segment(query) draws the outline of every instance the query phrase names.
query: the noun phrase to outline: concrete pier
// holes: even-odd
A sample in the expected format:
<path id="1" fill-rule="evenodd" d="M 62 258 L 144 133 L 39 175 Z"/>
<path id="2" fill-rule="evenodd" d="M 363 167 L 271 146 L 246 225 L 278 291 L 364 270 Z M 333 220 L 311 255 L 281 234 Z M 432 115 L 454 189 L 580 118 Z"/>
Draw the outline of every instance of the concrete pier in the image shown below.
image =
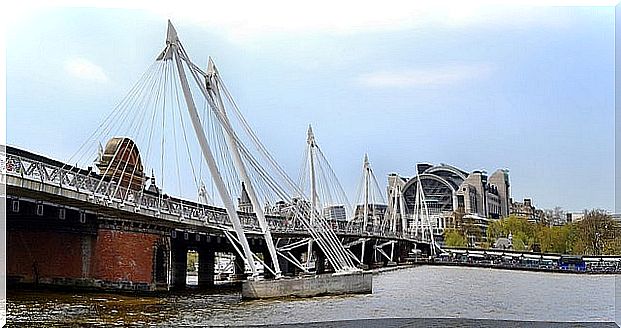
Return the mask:
<path id="1" fill-rule="evenodd" d="M 172 280 L 173 282 L 172 287 L 176 289 L 181 289 L 185 288 L 186 284 L 187 274 L 187 249 L 184 247 L 178 246 L 173 249 L 172 256 Z"/>
<path id="2" fill-rule="evenodd" d="M 275 298 L 286 297 L 310 297 L 324 295 L 363 294 L 372 293 L 372 272 L 359 272 L 361 273 L 343 274 L 324 274 L 288 279 L 272 280 L 250 281 L 244 281 L 242 285 L 242 299 L 248 299 Z"/>
<path id="3" fill-rule="evenodd" d="M 215 252 L 212 250 L 205 247 L 199 251 L 199 257 L 198 280 L 198 284 L 199 288 L 204 289 L 208 289 L 214 287 Z"/>

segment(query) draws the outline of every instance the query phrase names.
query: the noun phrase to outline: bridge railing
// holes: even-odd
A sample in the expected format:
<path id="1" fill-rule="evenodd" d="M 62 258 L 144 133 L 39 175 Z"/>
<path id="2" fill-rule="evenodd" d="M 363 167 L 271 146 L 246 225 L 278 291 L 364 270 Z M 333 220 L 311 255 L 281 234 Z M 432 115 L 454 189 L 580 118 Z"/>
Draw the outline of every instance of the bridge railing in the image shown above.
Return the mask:
<path id="1" fill-rule="evenodd" d="M 90 170 L 85 170 L 69 165 L 55 165 L 34 159 L 5 152 L 0 154 L 0 183 L 7 183 L 7 176 L 18 178 L 18 187 L 36 189 L 78 199 L 102 206 L 109 207 L 133 213 L 141 213 L 172 221 L 185 222 L 192 220 L 193 224 L 209 226 L 231 227 L 231 223 L 225 210 L 206 205 L 172 197 L 165 194 L 154 194 L 144 191 L 121 189 L 115 180 L 108 180 Z M 345 234 L 365 236 L 400 237 L 400 233 L 395 233 L 376 227 L 369 226 L 365 233 L 360 227 L 333 222 L 332 228 L 338 234 Z M 283 217 L 273 216 L 268 216 L 268 223 L 271 231 L 282 233 L 297 233 L 304 234 L 307 230 L 300 222 Z M 240 218 L 245 229 L 252 231 L 261 231 L 256 215 L 249 213 L 240 213 Z M 69 193 L 65 191 L 71 191 L 78 194 Z"/>
<path id="2" fill-rule="evenodd" d="M 10 176 L 20 179 L 19 187 L 44 189 L 48 192 L 54 192 L 61 194 L 65 191 L 77 192 L 81 199 L 97 204 L 136 212 L 151 211 L 157 216 L 168 216 L 165 218 L 181 221 L 190 219 L 213 225 L 231 226 L 228 216 L 224 210 L 218 210 L 209 206 L 170 197 L 163 194 L 150 194 L 143 191 L 129 190 L 119 187 L 116 181 L 108 181 L 90 170 L 81 169 L 68 165 L 58 166 L 29 158 L 8 153 L 4 153 L 0 158 L 0 171 L 2 175 L 0 182 L 7 183 L 6 177 Z M 256 217 L 249 214 L 240 217 L 245 228 L 253 230 L 260 230 Z M 27 183 L 28 181 L 38 183 L 35 185 Z M 57 189 L 44 188 L 45 185 Z"/>

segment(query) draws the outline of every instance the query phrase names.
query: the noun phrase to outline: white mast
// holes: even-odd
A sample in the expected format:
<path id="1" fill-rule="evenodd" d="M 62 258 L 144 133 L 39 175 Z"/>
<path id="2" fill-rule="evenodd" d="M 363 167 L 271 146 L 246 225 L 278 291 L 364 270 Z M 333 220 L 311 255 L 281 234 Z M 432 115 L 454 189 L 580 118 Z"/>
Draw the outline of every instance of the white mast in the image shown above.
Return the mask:
<path id="1" fill-rule="evenodd" d="M 369 165 L 368 156 L 369 155 L 365 154 L 363 167 L 364 173 L 364 207 L 363 226 L 363 230 L 365 233 L 367 229 L 369 210 L 368 212 L 369 198 Z"/>
<path id="2" fill-rule="evenodd" d="M 391 190 L 392 202 L 391 214 L 390 218 L 391 224 L 391 228 L 392 232 L 395 232 L 394 226 L 397 219 L 398 198 L 398 192 L 397 179 L 393 180 L 395 181 L 393 186 Z"/>
<path id="3" fill-rule="evenodd" d="M 420 183 L 420 179 L 418 179 L 417 183 L 415 199 L 414 218 L 414 235 L 416 239 L 418 236 L 419 225 L 420 215 L 420 195 L 419 188 L 421 188 Z"/>
<path id="4" fill-rule="evenodd" d="M 394 185 L 392 189 L 391 229 L 393 233 L 397 232 L 397 220 L 399 215 L 401 219 L 401 233 L 405 234 L 407 230 L 407 220 L 405 214 L 404 202 L 401 185 L 399 183 L 400 178 L 397 174 L 394 181 Z"/>
<path id="5" fill-rule="evenodd" d="M 363 236 L 367 231 L 367 227 L 369 211 L 368 212 L 369 200 L 369 165 L 368 156 L 365 152 L 363 167 L 364 198 L 363 219 L 363 232 L 362 230 Z M 366 239 L 362 242 L 361 257 L 361 263 L 364 263 L 364 256 L 366 244 Z"/>
<path id="6" fill-rule="evenodd" d="M 310 182 L 311 204 L 311 210 L 310 225 L 313 226 L 314 224 L 315 211 L 317 210 L 317 203 L 316 180 L 314 162 L 316 144 L 314 136 L 310 123 L 307 134 L 307 141 L 309 148 L 309 168 Z M 306 266 L 309 267 L 312 254 L 312 250 L 313 242 L 311 238 L 308 243 L 307 254 L 307 259 Z"/>
<path id="7" fill-rule="evenodd" d="M 402 188 L 400 185 L 398 191 L 399 192 L 400 212 L 401 215 L 402 235 L 405 236 L 407 229 L 407 223 L 406 210 L 404 197 Z"/>
<path id="8" fill-rule="evenodd" d="M 316 180 L 314 163 L 316 143 L 315 140 L 311 125 L 309 125 L 307 137 L 307 142 L 309 146 L 309 157 L 310 167 L 309 165 L 310 182 L 311 202 L 313 211 L 317 209 L 317 203 Z M 311 224 L 314 223 L 314 214 L 311 218 Z"/>
<path id="9" fill-rule="evenodd" d="M 227 125 L 225 138 L 231 153 L 235 167 L 239 173 L 242 181 L 245 184 L 247 193 L 250 199 L 266 242 L 274 267 L 274 271 L 276 278 L 281 278 L 281 272 L 277 255 L 269 228 L 265 216 L 263 209 L 259 201 L 252 183 L 249 177 L 245 166 L 242 161 L 234 133 L 227 116 L 225 108 L 219 90 L 218 85 L 219 85 L 217 76 L 218 72 L 210 56 L 208 68 L 208 75 L 210 82 L 214 87 L 208 88 L 214 93 L 213 98 L 215 98 L 223 118 L 223 122 Z"/>
<path id="10" fill-rule="evenodd" d="M 398 186 L 394 186 L 396 187 L 394 191 L 395 193 L 394 197 L 393 198 L 393 203 L 394 201 L 393 207 L 394 209 L 392 215 L 391 214 L 390 230 L 392 233 L 396 233 L 397 219 L 397 206 L 396 202 L 398 195 L 396 194 L 398 190 Z"/>
<path id="11" fill-rule="evenodd" d="M 421 212 L 424 208 L 424 217 L 428 228 L 430 239 L 430 251 L 431 255 L 435 255 L 435 240 L 433 234 L 433 228 L 429 216 L 429 212 L 427 204 L 419 175 L 417 175 L 417 182 L 418 196 L 421 195 L 418 197 L 420 205 Z M 423 235 L 424 239 L 424 227 L 422 227 Z"/>
<path id="12" fill-rule="evenodd" d="M 210 148 L 195 105 L 192 96 L 181 60 L 179 50 L 179 39 L 172 23 L 168 20 L 167 45 L 157 60 L 170 60 L 174 58 L 177 68 L 184 96 L 193 127 L 201 148 L 202 154 L 205 159 L 219 194 L 224 204 L 226 210 L 243 250 L 246 260 L 252 271 L 252 278 L 256 278 L 258 275 L 253 256 L 243 230 L 238 214 L 220 173 Z"/>

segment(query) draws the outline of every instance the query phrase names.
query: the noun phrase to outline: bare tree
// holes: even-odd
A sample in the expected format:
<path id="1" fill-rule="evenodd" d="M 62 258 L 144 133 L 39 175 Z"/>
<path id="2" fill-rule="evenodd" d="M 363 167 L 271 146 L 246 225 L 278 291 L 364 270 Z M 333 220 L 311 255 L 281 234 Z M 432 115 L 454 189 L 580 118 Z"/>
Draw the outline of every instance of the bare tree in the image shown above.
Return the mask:
<path id="1" fill-rule="evenodd" d="M 616 222 L 613 221 L 611 216 L 607 214 L 602 210 L 595 209 L 589 211 L 585 210 L 584 218 L 576 224 L 578 231 L 580 241 L 583 245 L 582 253 L 590 255 L 600 255 L 602 254 L 607 243 L 614 241 L 615 238 Z"/>

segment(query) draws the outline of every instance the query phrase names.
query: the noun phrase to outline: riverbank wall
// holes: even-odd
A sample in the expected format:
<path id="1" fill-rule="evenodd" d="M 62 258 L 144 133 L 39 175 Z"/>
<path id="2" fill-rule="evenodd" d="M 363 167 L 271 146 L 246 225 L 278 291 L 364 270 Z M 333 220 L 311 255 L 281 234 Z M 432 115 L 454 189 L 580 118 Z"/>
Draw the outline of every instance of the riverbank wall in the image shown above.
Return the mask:
<path id="1" fill-rule="evenodd" d="M 504 270 L 539 272 L 561 273 L 568 274 L 619 274 L 619 272 L 611 271 L 599 271 L 577 270 L 554 268 L 533 267 L 519 266 L 515 265 L 497 264 L 478 263 L 462 262 L 431 261 L 427 262 L 422 262 L 415 264 L 418 265 L 447 266 L 462 267 L 469 267 L 486 268 Z"/>

